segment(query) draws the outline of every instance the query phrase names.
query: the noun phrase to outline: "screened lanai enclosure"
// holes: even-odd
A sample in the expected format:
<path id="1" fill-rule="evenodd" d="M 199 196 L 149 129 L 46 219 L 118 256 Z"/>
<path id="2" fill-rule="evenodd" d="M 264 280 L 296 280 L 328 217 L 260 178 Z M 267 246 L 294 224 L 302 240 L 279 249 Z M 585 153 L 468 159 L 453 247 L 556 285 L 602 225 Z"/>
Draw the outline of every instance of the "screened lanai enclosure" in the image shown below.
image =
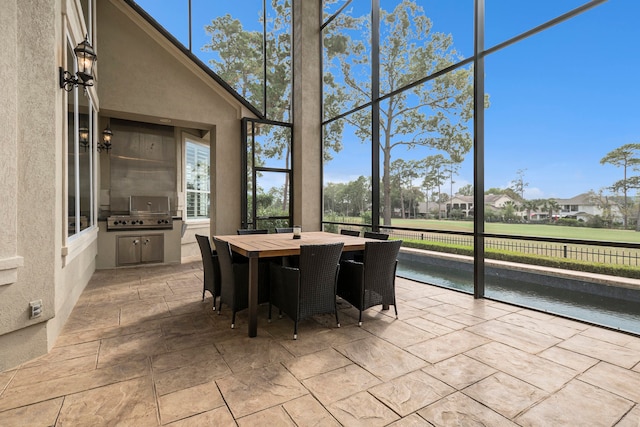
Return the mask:
<path id="1" fill-rule="evenodd" d="M 346 229 L 382 231 L 403 241 L 398 274 L 433 284 L 583 320 L 638 334 L 640 313 L 640 197 L 640 149 L 635 103 L 640 93 L 637 76 L 640 30 L 636 22 L 639 5 L 625 0 L 510 1 L 506 0 L 326 0 L 319 5 L 322 9 L 320 28 L 321 99 L 322 201 L 322 228 L 327 231 Z M 294 104 L 292 4 L 287 0 L 250 0 L 234 2 L 140 0 L 131 3 L 144 10 L 198 60 L 210 67 L 227 85 L 254 106 L 260 116 L 242 121 L 243 137 L 238 143 L 244 163 L 241 197 L 243 228 L 270 228 L 292 225 L 296 165 L 293 154 Z"/>

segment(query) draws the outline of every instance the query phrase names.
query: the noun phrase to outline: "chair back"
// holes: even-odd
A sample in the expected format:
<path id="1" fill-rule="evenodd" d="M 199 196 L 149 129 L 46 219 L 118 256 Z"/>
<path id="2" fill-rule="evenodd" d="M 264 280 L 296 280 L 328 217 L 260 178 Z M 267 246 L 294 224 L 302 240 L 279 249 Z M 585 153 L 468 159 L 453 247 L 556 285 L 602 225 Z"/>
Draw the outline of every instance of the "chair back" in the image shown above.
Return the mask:
<path id="1" fill-rule="evenodd" d="M 275 228 L 275 232 L 278 233 L 293 233 L 293 227 L 286 227 L 282 228 Z"/>
<path id="2" fill-rule="evenodd" d="M 204 275 L 204 289 L 209 291 L 214 297 L 220 295 L 220 273 L 218 264 L 217 253 L 212 251 L 209 239 L 207 236 L 195 234 L 195 236 L 199 246 L 202 258 Z"/>
<path id="3" fill-rule="evenodd" d="M 387 304 L 394 304 L 395 298 L 395 279 L 397 263 L 397 257 L 403 240 L 386 240 L 388 241 L 368 242 L 365 245 L 363 264 L 364 270 L 365 307 L 380 303 Z M 368 304 L 368 298 L 378 301 L 381 297 L 382 302 L 377 302 L 373 304 Z"/>
<path id="4" fill-rule="evenodd" d="M 218 256 L 222 289 L 233 289 L 234 285 L 234 274 L 231 250 L 228 242 L 218 239 L 214 236 L 213 238 Z"/>
<path id="5" fill-rule="evenodd" d="M 389 236 L 388 234 L 384 233 L 368 231 L 364 231 L 364 237 L 367 238 L 375 239 L 380 240 L 388 240 Z"/>
<path id="6" fill-rule="evenodd" d="M 300 245 L 300 277 L 299 281 L 300 291 L 299 297 L 300 299 L 299 318 L 303 318 L 311 315 L 334 312 L 337 278 L 340 257 L 344 244 L 340 243 L 320 245 Z"/>
<path id="7" fill-rule="evenodd" d="M 345 235 L 358 237 L 360 234 L 361 233 L 357 230 L 355 230 L 341 229 L 340 232 L 341 235 Z"/>
<path id="8" fill-rule="evenodd" d="M 266 229 L 237 229 L 237 233 L 238 235 L 257 234 L 268 234 L 268 230 Z"/>

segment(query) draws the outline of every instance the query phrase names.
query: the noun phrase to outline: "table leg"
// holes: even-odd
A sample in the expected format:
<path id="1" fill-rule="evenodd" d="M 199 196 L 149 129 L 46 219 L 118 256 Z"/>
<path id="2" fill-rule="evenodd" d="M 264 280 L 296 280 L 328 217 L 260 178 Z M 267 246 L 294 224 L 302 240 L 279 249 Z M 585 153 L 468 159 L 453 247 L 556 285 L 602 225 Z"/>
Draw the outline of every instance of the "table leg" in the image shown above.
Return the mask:
<path id="1" fill-rule="evenodd" d="M 249 257 L 249 281 L 248 298 L 249 296 L 248 305 L 248 337 L 257 337 L 257 322 L 258 300 L 258 287 L 259 261 L 258 257 Z"/>

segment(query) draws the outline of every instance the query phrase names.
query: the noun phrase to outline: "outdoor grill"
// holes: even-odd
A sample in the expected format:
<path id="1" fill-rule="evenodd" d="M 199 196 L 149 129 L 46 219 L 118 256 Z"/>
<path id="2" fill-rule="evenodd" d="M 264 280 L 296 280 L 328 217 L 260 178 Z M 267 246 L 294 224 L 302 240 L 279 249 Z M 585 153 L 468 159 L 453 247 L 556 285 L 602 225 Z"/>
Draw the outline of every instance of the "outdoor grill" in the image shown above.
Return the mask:
<path id="1" fill-rule="evenodd" d="M 157 196 L 129 196 L 129 213 L 120 215 L 112 215 L 107 218 L 107 230 L 111 231 L 118 230 L 168 229 L 173 229 L 173 219 L 170 210 L 169 201 L 169 197 Z"/>

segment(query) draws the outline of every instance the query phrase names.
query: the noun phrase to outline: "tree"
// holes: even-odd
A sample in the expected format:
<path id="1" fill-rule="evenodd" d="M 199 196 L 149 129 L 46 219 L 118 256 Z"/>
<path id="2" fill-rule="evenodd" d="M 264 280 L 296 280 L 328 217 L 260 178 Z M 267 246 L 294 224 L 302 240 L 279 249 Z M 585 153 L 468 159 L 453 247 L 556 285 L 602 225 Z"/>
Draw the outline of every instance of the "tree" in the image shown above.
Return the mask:
<path id="1" fill-rule="evenodd" d="M 560 210 L 560 206 L 556 200 L 554 199 L 549 199 L 547 202 L 547 206 L 549 210 L 549 220 L 553 222 L 553 214 L 554 212 L 558 212 Z"/>
<path id="2" fill-rule="evenodd" d="M 448 175 L 450 187 L 449 198 L 449 200 L 452 200 L 454 195 L 453 194 L 453 184 L 455 183 L 453 178 L 455 173 L 456 175 L 458 170 L 459 170 L 460 164 L 452 160 L 449 160 L 449 161 L 445 163 L 445 169 Z"/>
<path id="3" fill-rule="evenodd" d="M 429 213 L 428 204 L 430 199 L 428 194 L 430 189 L 433 194 L 436 189 L 439 194 L 441 191 L 441 186 L 446 178 L 442 168 L 446 161 L 443 155 L 437 154 L 438 155 L 429 156 L 423 160 L 426 171 L 422 186 L 426 189 L 426 212 Z M 438 207 L 438 218 L 442 220 L 442 211 L 440 205 Z"/>
<path id="4" fill-rule="evenodd" d="M 262 32 L 245 30 L 241 21 L 228 14 L 213 20 L 210 25 L 205 26 L 205 30 L 211 37 L 211 41 L 203 46 L 202 50 L 215 52 L 217 57 L 208 61 L 210 67 L 242 96 L 264 113 L 267 118 L 274 121 L 289 122 L 291 117 L 292 76 L 291 67 L 291 0 L 271 0 L 271 7 L 274 12 L 267 18 L 268 31 L 265 36 Z M 263 126 L 262 133 L 267 136 L 256 144 L 256 167 L 263 163 L 264 158 L 285 159 L 285 168 L 289 168 L 291 148 L 290 143 L 290 129 L 280 126 Z M 344 124 L 341 120 L 328 125 L 324 145 L 325 160 L 330 160 L 332 151 L 337 152 L 342 149 L 341 136 Z M 335 110 L 338 102 L 334 97 L 326 97 L 324 104 L 325 111 Z M 283 192 L 282 205 L 284 209 L 288 201 L 288 175 Z M 259 22 L 264 23 L 264 17 L 260 15 Z M 267 63 L 266 74 L 263 60 Z"/>
<path id="5" fill-rule="evenodd" d="M 623 179 L 616 182 L 611 187 L 613 191 L 622 191 L 624 198 L 622 213 L 623 213 L 623 226 L 627 229 L 628 219 L 628 191 L 633 188 L 639 188 L 636 181 L 640 180 L 640 177 L 629 177 L 628 174 L 630 167 L 637 171 L 637 167 L 640 163 L 638 156 L 640 151 L 640 143 L 630 143 L 613 150 L 600 160 L 600 165 L 609 164 L 623 168 Z"/>
<path id="6" fill-rule="evenodd" d="M 391 225 L 391 155 L 394 148 L 402 146 L 409 148 L 421 146 L 445 153 L 453 163 L 459 163 L 473 146 L 468 124 L 472 118 L 473 108 L 472 70 L 461 67 L 405 91 L 400 91 L 380 104 L 380 149 L 382 156 L 383 217 L 385 225 Z M 404 0 L 390 12 L 380 10 L 381 32 L 386 35 L 380 43 L 380 93 L 392 93 L 415 82 L 428 75 L 452 65 L 462 59 L 454 47 L 452 36 L 432 31 L 432 22 L 414 1 Z M 370 32 L 369 18 L 341 22 L 332 26 L 334 33 L 326 37 L 327 42 L 328 72 L 333 68 L 339 70 L 335 75 L 342 75 L 344 81 L 339 83 L 334 79 L 325 76 L 326 93 L 331 97 L 344 97 L 356 105 L 363 105 L 370 101 L 371 93 L 370 80 L 358 74 L 358 65 L 370 63 L 370 45 L 360 40 L 353 40 L 345 29 L 361 23 Z M 344 118 L 356 128 L 356 134 L 363 141 L 371 141 L 371 117 L 369 109 L 362 109 Z M 362 40 L 371 39 L 363 36 Z"/>
<path id="7" fill-rule="evenodd" d="M 524 200 L 524 191 L 526 187 L 528 187 L 529 183 L 524 182 L 524 173 L 527 169 L 520 169 L 516 172 L 517 178 L 510 183 L 510 189 L 515 193 L 519 195 L 522 200 Z"/>
<path id="8" fill-rule="evenodd" d="M 504 204 L 502 208 L 503 216 L 504 220 L 508 222 L 514 220 L 516 217 L 516 208 L 515 204 L 511 201 L 509 201 Z"/>
<path id="9" fill-rule="evenodd" d="M 515 192 L 512 188 L 504 188 L 506 189 L 497 188 L 494 187 L 487 190 L 485 190 L 485 195 L 494 194 L 494 195 L 498 195 L 503 194 L 509 196 L 512 200 L 522 201 L 523 199 L 520 194 Z"/>
<path id="10" fill-rule="evenodd" d="M 543 212 L 548 212 L 549 207 L 548 204 L 548 200 L 546 199 L 537 199 L 536 201 L 537 205 L 537 209 L 538 209 Z"/>
<path id="11" fill-rule="evenodd" d="M 458 193 L 459 195 L 464 196 L 473 196 L 474 194 L 474 188 L 472 184 L 466 184 L 466 185 L 459 188 Z"/>
<path id="12" fill-rule="evenodd" d="M 370 179 L 363 176 L 360 176 L 354 181 L 347 183 L 346 188 L 346 196 L 350 201 L 354 210 L 353 215 L 361 215 L 367 208 L 370 201 L 371 188 Z"/>
<path id="13" fill-rule="evenodd" d="M 601 216 L 607 227 L 613 227 L 613 217 L 612 206 L 613 204 L 611 200 L 608 196 L 604 194 L 601 188 L 597 193 L 593 190 L 589 190 L 587 197 L 590 202 L 595 204 L 598 208 L 602 210 L 602 214 Z"/>
<path id="14" fill-rule="evenodd" d="M 239 20 L 228 14 L 213 20 L 210 25 L 205 26 L 205 30 L 211 37 L 211 42 L 203 46 L 201 50 L 217 52 L 219 59 L 209 59 L 209 64 L 213 70 L 243 97 L 262 109 L 263 105 L 262 98 L 262 85 L 264 81 L 262 62 L 262 33 L 255 31 L 246 31 Z"/>
<path id="15" fill-rule="evenodd" d="M 393 186 L 398 192 L 400 199 L 401 218 L 405 218 L 405 193 L 412 188 L 412 181 L 418 177 L 417 172 L 417 166 L 415 161 L 405 161 L 402 159 L 397 159 L 391 163 L 390 167 L 391 167 L 390 171 L 391 181 Z"/>
<path id="16" fill-rule="evenodd" d="M 525 200 L 522 204 L 523 209 L 526 211 L 527 215 L 527 221 L 531 221 L 531 212 L 536 210 L 538 207 L 538 201 L 536 200 Z"/>

